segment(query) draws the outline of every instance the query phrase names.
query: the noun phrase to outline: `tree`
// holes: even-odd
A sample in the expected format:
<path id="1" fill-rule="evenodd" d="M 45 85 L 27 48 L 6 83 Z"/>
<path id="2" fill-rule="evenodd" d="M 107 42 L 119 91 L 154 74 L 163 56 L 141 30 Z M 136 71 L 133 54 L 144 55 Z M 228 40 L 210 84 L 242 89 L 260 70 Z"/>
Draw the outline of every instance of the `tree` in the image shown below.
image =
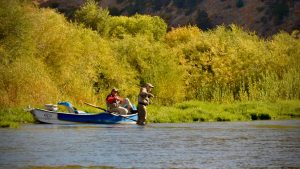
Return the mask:
<path id="1" fill-rule="evenodd" d="M 110 25 L 111 27 L 109 35 L 113 37 L 123 38 L 124 36 L 129 35 L 133 36 L 140 35 L 146 35 L 150 38 L 157 40 L 161 40 L 165 35 L 166 34 L 167 26 L 165 22 L 159 17 L 155 16 L 154 17 L 146 15 L 141 15 L 137 14 L 135 15 L 130 17 L 122 16 L 116 17 L 112 17 L 110 20 Z"/>
<path id="2" fill-rule="evenodd" d="M 107 34 L 109 30 L 109 21 L 111 16 L 109 15 L 109 11 L 110 10 L 101 8 L 95 0 L 87 0 L 83 6 L 78 10 L 75 13 L 75 21 L 82 23 L 88 27 L 99 32 L 100 34 L 104 36 L 107 35 Z"/>

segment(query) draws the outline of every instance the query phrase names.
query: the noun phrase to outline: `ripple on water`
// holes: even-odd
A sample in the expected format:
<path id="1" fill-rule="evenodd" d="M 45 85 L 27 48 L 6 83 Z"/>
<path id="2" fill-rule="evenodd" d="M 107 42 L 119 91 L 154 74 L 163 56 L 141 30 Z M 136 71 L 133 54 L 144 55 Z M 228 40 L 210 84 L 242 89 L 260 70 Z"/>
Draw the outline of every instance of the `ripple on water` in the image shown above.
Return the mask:
<path id="1" fill-rule="evenodd" d="M 199 123 L 179 124 L 151 124 L 147 126 L 127 125 L 26 125 L 21 128 L 16 130 L 4 129 L 0 129 L 0 168 L 28 167 L 47 168 L 57 167 L 76 168 L 103 167 L 114 168 L 236 168 L 273 167 L 277 168 L 284 167 L 300 167 L 300 124 L 300 120 L 292 121 L 268 121 L 246 122 Z"/>

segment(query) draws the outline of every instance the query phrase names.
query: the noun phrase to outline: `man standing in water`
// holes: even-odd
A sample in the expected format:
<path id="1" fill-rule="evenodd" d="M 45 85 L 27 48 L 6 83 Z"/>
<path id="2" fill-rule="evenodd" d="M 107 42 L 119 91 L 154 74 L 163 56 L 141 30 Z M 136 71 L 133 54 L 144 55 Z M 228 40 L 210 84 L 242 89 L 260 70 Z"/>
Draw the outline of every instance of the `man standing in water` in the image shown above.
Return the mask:
<path id="1" fill-rule="evenodd" d="M 140 92 L 138 98 L 138 119 L 137 124 L 140 125 L 144 125 L 147 117 L 147 113 L 146 106 L 149 105 L 150 101 L 150 98 L 155 96 L 151 93 L 150 93 L 152 89 L 155 86 L 151 85 L 153 84 L 147 83 L 142 87 L 141 86 Z"/>

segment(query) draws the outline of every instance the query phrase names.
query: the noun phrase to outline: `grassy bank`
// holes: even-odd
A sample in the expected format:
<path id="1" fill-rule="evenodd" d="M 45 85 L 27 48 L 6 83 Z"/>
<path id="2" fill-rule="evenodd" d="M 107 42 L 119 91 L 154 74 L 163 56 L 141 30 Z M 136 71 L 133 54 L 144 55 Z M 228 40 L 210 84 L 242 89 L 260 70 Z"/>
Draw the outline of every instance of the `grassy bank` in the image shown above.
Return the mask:
<path id="1" fill-rule="evenodd" d="M 293 100 L 291 101 L 263 102 L 242 102 L 230 103 L 226 104 L 224 103 L 220 104 L 216 103 L 195 101 L 189 101 L 181 103 L 176 104 L 170 107 L 168 106 L 161 107 L 159 106 L 150 106 L 149 108 L 148 121 L 151 123 L 182 123 L 193 122 L 216 121 L 238 121 L 261 120 L 274 120 L 285 119 L 300 118 L 300 100 Z"/>
<path id="2" fill-rule="evenodd" d="M 5 127 L 16 128 L 20 127 L 20 124 L 30 123 L 34 123 L 35 121 L 31 113 L 24 111 L 24 109 L 22 108 L 16 108 L 12 109 L 0 109 L 0 127 Z"/>
<path id="3" fill-rule="evenodd" d="M 291 100 L 287 101 L 267 102 L 243 102 L 229 103 L 227 104 L 223 103 L 221 104 L 217 103 L 194 101 L 189 101 L 176 104 L 172 106 L 160 106 L 150 105 L 148 108 L 148 122 L 153 123 L 186 123 L 195 122 L 218 121 L 239 121 L 262 120 L 272 120 L 287 119 L 300 118 L 300 100 Z M 13 109 L 0 109 L 0 127 L 4 127 L 17 128 L 22 124 L 29 123 L 34 123 L 35 121 L 33 117 L 29 112 L 25 112 L 23 108 L 17 108 Z M 78 109 L 94 113 L 99 110 L 89 107 L 81 106 L 79 105 Z"/>

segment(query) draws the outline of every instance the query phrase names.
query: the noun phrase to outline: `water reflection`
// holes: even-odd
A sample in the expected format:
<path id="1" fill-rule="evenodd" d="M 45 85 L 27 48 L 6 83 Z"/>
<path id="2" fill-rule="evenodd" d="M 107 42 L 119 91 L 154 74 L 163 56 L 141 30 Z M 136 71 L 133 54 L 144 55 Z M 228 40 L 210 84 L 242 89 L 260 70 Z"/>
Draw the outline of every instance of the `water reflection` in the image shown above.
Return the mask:
<path id="1" fill-rule="evenodd" d="M 147 126 L 125 125 L 26 125 L 19 129 L 0 129 L 0 168 L 28 167 L 65 167 L 69 168 L 73 166 L 76 168 L 108 167 L 123 168 L 242 168 L 265 167 L 300 167 L 300 120 L 294 120 L 292 121 L 267 121 L 245 122 L 202 123 L 180 124 L 152 124 Z"/>

